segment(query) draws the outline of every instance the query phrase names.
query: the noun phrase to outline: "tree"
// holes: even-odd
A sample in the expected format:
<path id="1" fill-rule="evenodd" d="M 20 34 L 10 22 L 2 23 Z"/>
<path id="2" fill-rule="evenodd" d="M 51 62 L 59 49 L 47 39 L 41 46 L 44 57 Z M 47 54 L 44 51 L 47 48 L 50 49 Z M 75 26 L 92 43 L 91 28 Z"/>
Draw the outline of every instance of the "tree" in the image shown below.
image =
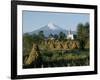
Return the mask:
<path id="1" fill-rule="evenodd" d="M 53 34 L 49 34 L 49 38 L 50 38 L 54 37 Z"/>
<path id="2" fill-rule="evenodd" d="M 63 32 L 60 32 L 59 35 L 59 39 L 60 41 L 65 39 L 66 36 L 65 35 Z"/>
<path id="3" fill-rule="evenodd" d="M 84 49 L 86 43 L 89 38 L 89 23 L 87 23 L 84 25 L 81 23 L 79 23 L 77 27 L 77 38 L 79 39 L 80 43 L 80 48 L 83 49 Z"/>
<path id="4" fill-rule="evenodd" d="M 24 54 L 28 54 L 30 51 L 32 47 L 33 39 L 32 41 L 32 36 L 26 33 L 24 34 L 23 35 L 23 52 Z"/>
<path id="5" fill-rule="evenodd" d="M 33 33 L 32 36 L 32 38 L 33 42 L 38 44 L 39 40 L 39 36 L 37 34 Z"/>
<path id="6" fill-rule="evenodd" d="M 87 23 L 83 26 L 85 26 L 85 36 L 86 34 L 85 39 L 86 39 L 85 42 L 85 48 L 89 48 L 90 41 L 88 40 L 90 40 L 89 37 L 90 37 L 89 32 L 89 23 Z"/>
<path id="7" fill-rule="evenodd" d="M 86 38 L 89 38 L 89 23 L 87 23 L 83 26 L 85 26 L 85 30 Z"/>
<path id="8" fill-rule="evenodd" d="M 39 40 L 40 42 L 44 40 L 45 36 L 44 37 L 44 32 L 42 31 L 41 30 L 38 34 Z"/>
<path id="9" fill-rule="evenodd" d="M 57 41 L 58 38 L 58 35 L 56 34 L 55 33 L 54 37 Z"/>
<path id="10" fill-rule="evenodd" d="M 83 33 L 83 31 L 84 25 L 80 23 L 79 25 L 78 23 L 77 30 L 77 38 L 82 40 L 83 38 L 84 31 Z"/>

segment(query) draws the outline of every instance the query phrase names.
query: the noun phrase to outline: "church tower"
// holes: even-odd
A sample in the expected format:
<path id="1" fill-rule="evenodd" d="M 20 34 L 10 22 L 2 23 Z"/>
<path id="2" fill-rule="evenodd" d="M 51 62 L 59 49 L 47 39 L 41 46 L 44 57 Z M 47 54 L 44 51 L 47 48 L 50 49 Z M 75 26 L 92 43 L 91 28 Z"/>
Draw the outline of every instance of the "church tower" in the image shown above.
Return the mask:
<path id="1" fill-rule="evenodd" d="M 71 33 L 71 28 L 69 32 L 68 30 L 68 35 L 72 34 Z"/>
<path id="2" fill-rule="evenodd" d="M 72 41 L 74 38 L 74 36 L 71 32 L 71 28 L 68 32 L 67 37 L 67 39 L 71 39 Z"/>

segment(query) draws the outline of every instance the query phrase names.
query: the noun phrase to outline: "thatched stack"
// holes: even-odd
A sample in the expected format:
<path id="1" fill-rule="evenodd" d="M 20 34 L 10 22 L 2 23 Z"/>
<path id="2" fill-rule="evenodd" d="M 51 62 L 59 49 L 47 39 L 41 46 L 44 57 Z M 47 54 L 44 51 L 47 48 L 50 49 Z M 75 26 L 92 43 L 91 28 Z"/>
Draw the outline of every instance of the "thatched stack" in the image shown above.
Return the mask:
<path id="1" fill-rule="evenodd" d="M 79 41 L 76 41 L 77 47 L 80 48 L 80 45 Z"/>
<path id="2" fill-rule="evenodd" d="M 77 41 L 73 41 L 72 48 L 73 49 L 77 49 L 78 47 L 77 43 L 75 42 Z"/>
<path id="3" fill-rule="evenodd" d="M 68 47 L 67 42 L 63 42 L 62 45 L 63 45 L 63 49 L 68 49 Z"/>
<path id="4" fill-rule="evenodd" d="M 63 48 L 62 44 L 60 43 L 62 42 L 56 42 L 55 44 L 57 50 L 58 48 L 58 50 Z"/>
<path id="5" fill-rule="evenodd" d="M 54 45 L 55 44 L 51 43 L 48 45 L 50 50 L 53 50 L 54 49 Z"/>
<path id="6" fill-rule="evenodd" d="M 63 41 L 53 40 L 46 40 L 40 44 L 41 46 L 41 44 L 46 48 L 44 49 L 54 50 L 67 49 L 75 49 L 80 47 L 79 44 L 79 42 L 74 40 L 67 41 Z M 89 47 L 88 43 L 86 46 L 87 47 Z"/>
<path id="7" fill-rule="evenodd" d="M 32 62 L 36 60 L 39 55 L 39 50 L 38 45 L 34 44 L 33 45 L 31 52 L 29 53 L 29 57 L 27 59 L 25 63 L 27 65 L 31 64 Z"/>
<path id="8" fill-rule="evenodd" d="M 67 43 L 67 48 L 71 49 L 72 45 L 72 41 L 67 41 L 66 45 Z"/>

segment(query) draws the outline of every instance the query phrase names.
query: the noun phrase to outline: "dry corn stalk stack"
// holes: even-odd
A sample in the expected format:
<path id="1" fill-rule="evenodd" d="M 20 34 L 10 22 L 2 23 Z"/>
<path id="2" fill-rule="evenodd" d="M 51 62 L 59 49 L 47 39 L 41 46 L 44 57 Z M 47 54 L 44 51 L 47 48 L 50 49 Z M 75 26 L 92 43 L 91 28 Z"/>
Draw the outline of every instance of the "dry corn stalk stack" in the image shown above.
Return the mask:
<path id="1" fill-rule="evenodd" d="M 27 65 L 29 65 L 38 58 L 39 54 L 39 50 L 38 45 L 34 44 L 33 45 L 31 52 L 29 53 L 29 57 L 27 59 L 25 63 Z"/>

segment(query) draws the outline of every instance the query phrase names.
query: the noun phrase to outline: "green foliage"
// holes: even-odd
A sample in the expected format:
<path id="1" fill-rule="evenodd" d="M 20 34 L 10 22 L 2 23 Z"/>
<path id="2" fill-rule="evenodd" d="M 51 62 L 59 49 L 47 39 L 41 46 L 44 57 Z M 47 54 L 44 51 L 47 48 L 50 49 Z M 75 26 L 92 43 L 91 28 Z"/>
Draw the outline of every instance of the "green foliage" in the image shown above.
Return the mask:
<path id="1" fill-rule="evenodd" d="M 45 37 L 43 31 L 41 31 L 37 34 L 33 34 L 32 37 L 33 42 L 37 44 L 41 43 L 44 39 Z"/>
<path id="2" fill-rule="evenodd" d="M 60 41 L 65 39 L 66 37 L 66 35 L 62 32 L 60 32 L 59 35 L 59 39 Z"/>
<path id="3" fill-rule="evenodd" d="M 84 37 L 89 38 L 89 23 L 87 23 L 83 26 L 85 26 L 85 32 L 86 36 Z"/>
<path id="4" fill-rule="evenodd" d="M 77 39 L 79 40 L 80 44 L 80 48 L 83 49 L 84 49 L 86 44 L 88 44 L 86 42 L 88 41 L 89 43 L 89 23 L 87 23 L 84 25 L 81 23 L 79 23 L 77 27 Z"/>
<path id="5" fill-rule="evenodd" d="M 37 39 L 41 41 L 44 40 L 45 37 L 43 31 L 40 31 L 38 34 L 39 39 Z"/>
<path id="6" fill-rule="evenodd" d="M 83 40 L 81 39 L 85 39 L 83 38 L 84 32 L 84 25 L 80 23 L 79 25 L 78 23 L 77 30 L 77 38 Z"/>
<path id="7" fill-rule="evenodd" d="M 67 52 L 66 52 L 62 54 L 61 50 L 60 52 L 58 51 L 42 51 L 41 53 L 44 65 L 43 63 L 44 68 L 45 67 L 55 67 L 70 66 L 78 66 L 89 65 L 89 50 L 80 50 L 82 51 L 78 50 L 76 50 L 80 52 L 78 53 L 73 52 L 75 51 Z"/>
<path id="8" fill-rule="evenodd" d="M 37 34 L 33 34 L 32 37 L 32 39 L 34 43 L 38 43 L 39 41 L 38 42 L 39 38 Z"/>
<path id="9" fill-rule="evenodd" d="M 28 54 L 30 51 L 31 50 L 33 41 L 31 36 L 28 34 L 24 34 L 23 37 L 23 51 L 24 55 Z"/>
<path id="10" fill-rule="evenodd" d="M 54 37 L 53 34 L 50 34 L 49 37 L 50 38 Z"/>
<path id="11" fill-rule="evenodd" d="M 56 33 L 54 36 L 54 37 L 57 41 L 59 36 L 57 34 Z"/>

